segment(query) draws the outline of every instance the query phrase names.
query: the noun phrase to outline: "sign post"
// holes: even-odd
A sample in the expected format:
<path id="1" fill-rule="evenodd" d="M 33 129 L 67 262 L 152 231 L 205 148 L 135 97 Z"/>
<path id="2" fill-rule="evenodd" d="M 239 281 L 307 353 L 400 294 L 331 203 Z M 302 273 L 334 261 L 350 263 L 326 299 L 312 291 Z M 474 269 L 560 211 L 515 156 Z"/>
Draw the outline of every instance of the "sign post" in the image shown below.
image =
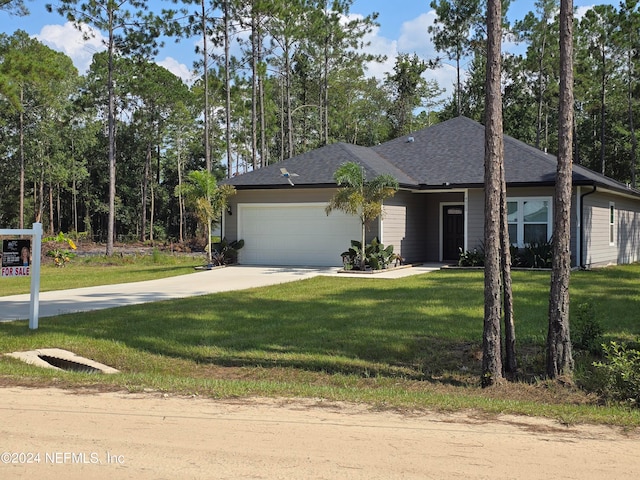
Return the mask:
<path id="1" fill-rule="evenodd" d="M 25 266 L 21 263 L 16 266 L 5 267 L 5 259 L 3 258 L 2 274 L 5 276 L 5 269 L 7 269 L 7 276 L 20 275 L 31 275 L 29 325 L 29 329 L 38 329 L 39 301 L 40 279 L 41 255 L 42 229 L 42 223 L 33 223 L 32 229 L 0 229 L 0 236 L 5 235 L 9 235 L 13 236 L 20 235 L 28 235 L 32 236 L 31 251 L 32 260 L 30 265 Z M 18 252 L 26 247 L 21 247 L 19 251 L 16 246 Z M 20 262 L 19 256 L 17 261 Z"/>

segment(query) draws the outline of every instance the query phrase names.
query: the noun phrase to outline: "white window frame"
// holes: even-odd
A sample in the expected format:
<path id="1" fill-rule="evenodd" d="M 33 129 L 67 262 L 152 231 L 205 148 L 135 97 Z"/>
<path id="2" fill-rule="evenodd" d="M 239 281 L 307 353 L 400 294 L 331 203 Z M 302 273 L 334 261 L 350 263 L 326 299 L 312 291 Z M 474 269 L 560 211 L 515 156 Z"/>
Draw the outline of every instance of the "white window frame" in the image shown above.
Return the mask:
<path id="1" fill-rule="evenodd" d="M 524 202 L 531 201 L 546 201 L 548 204 L 547 229 L 547 240 L 551 239 L 553 235 L 553 202 L 551 196 L 534 196 L 530 197 L 508 197 L 507 202 L 518 202 L 518 217 L 517 222 L 509 222 L 510 226 L 515 223 L 517 226 L 518 243 L 514 242 L 510 237 L 510 243 L 518 248 L 522 248 L 526 246 L 524 242 Z"/>
<path id="2" fill-rule="evenodd" d="M 609 246 L 616 246 L 615 238 L 616 228 L 616 221 L 617 217 L 615 207 L 615 202 L 609 202 L 608 219 L 609 231 L 608 236 L 609 234 Z"/>

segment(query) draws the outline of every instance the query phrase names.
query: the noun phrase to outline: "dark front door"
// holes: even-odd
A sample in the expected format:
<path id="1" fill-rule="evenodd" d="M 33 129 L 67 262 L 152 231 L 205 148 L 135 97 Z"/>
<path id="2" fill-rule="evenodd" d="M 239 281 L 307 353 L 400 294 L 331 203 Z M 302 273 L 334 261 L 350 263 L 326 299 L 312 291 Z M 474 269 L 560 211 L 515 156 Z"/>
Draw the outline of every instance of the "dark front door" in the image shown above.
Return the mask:
<path id="1" fill-rule="evenodd" d="M 443 261 L 459 260 L 460 251 L 464 248 L 464 205 L 448 205 L 443 207 Z"/>

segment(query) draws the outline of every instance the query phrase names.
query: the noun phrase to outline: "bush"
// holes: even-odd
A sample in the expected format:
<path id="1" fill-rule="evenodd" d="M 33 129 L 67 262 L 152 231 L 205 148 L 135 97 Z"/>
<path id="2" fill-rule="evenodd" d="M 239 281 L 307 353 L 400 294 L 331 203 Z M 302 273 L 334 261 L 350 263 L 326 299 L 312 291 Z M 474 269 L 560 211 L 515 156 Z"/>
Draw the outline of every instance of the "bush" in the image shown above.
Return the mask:
<path id="1" fill-rule="evenodd" d="M 640 350 L 613 341 L 602 346 L 604 354 L 605 361 L 592 364 L 604 374 L 605 380 L 602 393 L 606 398 L 626 403 L 636 407 L 640 407 Z"/>
<path id="2" fill-rule="evenodd" d="M 460 247 L 460 255 L 458 263 L 458 266 L 467 267 L 479 267 L 484 266 L 485 255 L 484 251 L 481 247 L 480 249 L 476 248 L 472 251 L 464 251 Z"/>
<path id="3" fill-rule="evenodd" d="M 604 328 L 601 323 L 597 320 L 593 304 L 587 302 L 577 305 L 577 314 L 571 325 L 571 332 L 572 344 L 574 348 L 586 351 L 594 355 L 600 355 L 602 352 L 602 348 Z"/>
<path id="4" fill-rule="evenodd" d="M 552 268 L 553 252 L 552 240 L 545 242 L 533 242 L 527 245 L 523 248 L 512 248 L 512 265 L 516 267 L 531 268 Z"/>
<path id="5" fill-rule="evenodd" d="M 395 262 L 396 266 L 401 262 L 401 257 L 393 252 L 394 248 L 392 244 L 386 247 L 377 240 L 375 237 L 370 244 L 366 245 L 363 253 L 360 241 L 354 240 L 351 241 L 351 247 L 346 251 L 341 254 L 345 270 L 357 270 L 361 269 L 362 259 L 364 254 L 364 262 L 365 268 L 369 268 L 375 270 L 387 269 L 391 263 Z"/>
<path id="6" fill-rule="evenodd" d="M 232 264 L 237 262 L 238 252 L 244 245 L 244 239 L 229 242 L 225 237 L 221 241 L 213 244 L 212 259 L 213 264 L 219 266 Z"/>

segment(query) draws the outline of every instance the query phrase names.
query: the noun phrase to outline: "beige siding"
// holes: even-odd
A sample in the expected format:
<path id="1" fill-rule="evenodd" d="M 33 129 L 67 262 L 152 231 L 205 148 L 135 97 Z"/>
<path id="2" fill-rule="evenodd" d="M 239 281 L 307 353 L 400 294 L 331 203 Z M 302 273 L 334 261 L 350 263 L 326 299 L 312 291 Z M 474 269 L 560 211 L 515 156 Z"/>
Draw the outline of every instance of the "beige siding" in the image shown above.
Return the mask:
<path id="1" fill-rule="evenodd" d="M 589 267 L 636 262 L 640 260 L 640 207 L 637 202 L 618 196 L 605 193 L 595 193 L 584 198 L 584 229 L 585 233 L 583 262 L 585 266 Z M 615 210 L 614 243 L 610 244 L 609 231 L 609 208 L 610 202 L 614 202 Z"/>
<path id="2" fill-rule="evenodd" d="M 422 252 L 425 229 L 424 209 L 420 206 L 420 196 L 404 191 L 398 191 L 395 196 L 385 201 L 385 214 L 382 222 L 383 228 L 383 244 L 388 245 L 394 245 L 394 252 L 398 253 L 407 262 L 417 262 L 423 259 Z"/>
<path id="3" fill-rule="evenodd" d="M 403 257 L 402 246 L 406 238 L 407 221 L 407 207 L 403 205 L 385 205 L 382 223 L 382 235 L 380 241 L 386 246 L 393 245 L 395 254 L 396 253 Z"/>
<path id="4" fill-rule="evenodd" d="M 468 194 L 467 246 L 468 250 L 471 251 L 476 248 L 480 248 L 484 242 L 484 189 L 471 189 Z"/>

